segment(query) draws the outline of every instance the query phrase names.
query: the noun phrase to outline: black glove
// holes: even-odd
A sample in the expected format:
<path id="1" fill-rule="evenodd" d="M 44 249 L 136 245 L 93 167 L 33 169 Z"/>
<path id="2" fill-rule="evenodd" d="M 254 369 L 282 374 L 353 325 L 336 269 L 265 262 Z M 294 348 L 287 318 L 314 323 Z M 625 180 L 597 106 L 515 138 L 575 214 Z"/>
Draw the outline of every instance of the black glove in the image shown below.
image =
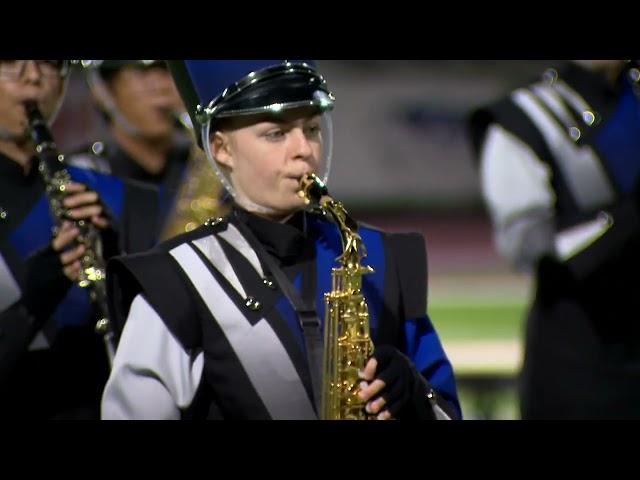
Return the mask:
<path id="1" fill-rule="evenodd" d="M 376 378 L 384 381 L 385 385 L 380 394 L 385 400 L 385 404 L 381 411 L 388 410 L 392 417 L 399 419 L 434 419 L 435 417 L 427 396 L 432 389 L 421 374 L 417 370 L 411 360 L 396 348 L 388 345 L 382 345 L 376 347 L 372 356 L 377 361 Z"/>
<path id="2" fill-rule="evenodd" d="M 28 311 L 35 319 L 37 326 L 40 326 L 50 318 L 59 304 L 64 298 L 72 283 L 64 274 L 62 264 L 59 257 L 59 252 L 54 251 L 53 246 L 49 245 L 28 257 L 25 287 L 23 298 L 23 302 Z"/>
<path id="3" fill-rule="evenodd" d="M 34 322 L 34 318 L 29 313 L 25 307 L 23 302 L 18 302 L 0 313 L 0 391 L 7 392 L 9 387 L 5 384 L 15 373 L 16 367 L 28 350 L 29 346 L 37 332 Z"/>

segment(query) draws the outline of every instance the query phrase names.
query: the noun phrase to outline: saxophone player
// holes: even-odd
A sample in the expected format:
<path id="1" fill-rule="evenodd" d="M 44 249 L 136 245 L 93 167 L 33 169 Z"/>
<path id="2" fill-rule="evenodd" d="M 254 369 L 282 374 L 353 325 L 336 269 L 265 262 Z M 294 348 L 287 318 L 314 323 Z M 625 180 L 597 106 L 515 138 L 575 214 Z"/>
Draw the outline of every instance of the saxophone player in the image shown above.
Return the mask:
<path id="1" fill-rule="evenodd" d="M 105 258 L 121 252 L 150 248 L 156 240 L 143 230 L 136 235 L 122 227 L 124 220 L 128 224 L 135 223 L 131 202 L 147 206 L 146 217 L 152 220 L 158 203 L 157 193 L 146 188 L 125 184 L 116 178 L 77 168 L 68 168 L 72 182 L 67 184 L 63 205 L 66 210 L 62 218 L 55 218 L 49 208 L 45 185 L 40 175 L 36 149 L 30 135 L 25 103 L 35 104 L 49 124 L 53 121 L 62 102 L 69 73 L 69 62 L 64 60 L 0 60 L 0 331 L 0 371 L 0 417 L 25 419 L 58 418 L 97 418 L 100 393 L 108 374 L 107 358 L 101 337 L 93 332 L 90 303 L 87 292 L 76 285 L 85 248 L 78 241 L 80 232 L 73 222 L 82 220 L 92 223 L 101 233 Z"/>
<path id="2" fill-rule="evenodd" d="M 191 133 L 178 122 L 179 114 L 185 111 L 183 104 L 164 61 L 160 60 L 83 60 L 82 65 L 90 90 L 106 124 L 107 129 L 102 139 L 91 142 L 69 156 L 69 163 L 126 178 L 150 184 L 159 189 L 162 201 L 161 209 L 162 223 L 159 227 L 162 231 L 165 221 L 170 222 L 175 199 L 183 183 L 188 180 L 190 158 L 192 151 Z"/>
<path id="3" fill-rule="evenodd" d="M 311 62 L 268 60 L 169 61 L 170 71 L 201 135 L 199 141 L 233 201 L 232 211 L 137 257 L 120 257 L 111 261 L 107 272 L 115 322 L 124 325 L 114 366 L 104 392 L 101 413 L 103 419 L 314 419 L 319 417 L 317 356 L 325 293 L 331 289 L 331 270 L 342 251 L 340 234 L 326 216 L 306 209 L 300 183 L 311 171 L 323 182 L 328 178 L 331 156 L 331 115 L 334 99 L 325 81 Z M 362 291 L 368 303 L 370 330 L 375 349 L 360 373 L 358 394 L 367 413 L 380 419 L 460 418 L 460 412 L 452 368 L 426 312 L 426 254 L 422 237 L 413 234 L 393 235 L 360 225 L 355 227 L 367 248 L 367 262 L 375 271 L 362 279 Z"/>

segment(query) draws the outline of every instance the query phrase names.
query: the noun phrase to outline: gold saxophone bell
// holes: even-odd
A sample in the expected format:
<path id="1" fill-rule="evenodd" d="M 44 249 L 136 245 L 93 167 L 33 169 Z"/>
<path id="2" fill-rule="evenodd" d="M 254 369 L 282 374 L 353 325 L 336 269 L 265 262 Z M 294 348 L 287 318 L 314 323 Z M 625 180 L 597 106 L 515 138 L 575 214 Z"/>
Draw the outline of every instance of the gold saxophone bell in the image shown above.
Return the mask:
<path id="1" fill-rule="evenodd" d="M 183 179 L 175 198 L 172 211 L 167 219 L 159 239 L 164 240 L 195 229 L 211 218 L 222 214 L 218 199 L 221 189 L 220 183 L 202 150 L 198 146 L 193 128 L 186 112 L 179 113 L 175 112 L 175 116 L 177 124 L 189 134 L 191 142 L 186 169 Z"/>
<path id="2" fill-rule="evenodd" d="M 363 370 L 373 351 L 373 344 L 370 337 L 368 306 L 362 292 L 362 275 L 374 272 L 373 267 L 361 265 L 361 259 L 366 256 L 366 249 L 357 230 L 357 224 L 348 214 L 341 203 L 336 201 L 329 196 L 326 186 L 315 174 L 307 174 L 301 179 L 299 195 L 304 199 L 306 204 L 318 207 L 332 218 L 340 231 L 343 253 L 336 259 L 341 266 L 332 268 L 332 290 L 325 295 L 324 344 L 320 419 L 340 420 L 362 420 L 375 419 L 374 415 L 365 412 L 365 403 L 358 397 L 360 380 L 358 371 Z"/>

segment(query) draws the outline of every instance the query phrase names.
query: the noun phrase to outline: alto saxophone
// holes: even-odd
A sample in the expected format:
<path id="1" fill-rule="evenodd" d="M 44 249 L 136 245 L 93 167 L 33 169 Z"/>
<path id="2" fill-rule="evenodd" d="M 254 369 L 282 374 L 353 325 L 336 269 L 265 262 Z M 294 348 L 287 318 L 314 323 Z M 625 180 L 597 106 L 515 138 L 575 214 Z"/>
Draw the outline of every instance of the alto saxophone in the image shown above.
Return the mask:
<path id="1" fill-rule="evenodd" d="M 85 245 L 85 252 L 80 259 L 81 265 L 80 273 L 76 282 L 78 286 L 88 290 L 90 300 L 96 311 L 98 318 L 95 327 L 96 332 L 102 335 L 104 340 L 108 359 L 111 367 L 115 353 L 115 339 L 108 316 L 106 297 L 105 268 L 105 262 L 102 255 L 102 240 L 96 227 L 90 221 L 82 220 L 70 220 L 66 215 L 66 209 L 63 204 L 67 186 L 71 179 L 69 172 L 65 169 L 63 162 L 64 158 L 58 151 L 50 131 L 36 103 L 30 101 L 24 103 L 31 137 L 35 145 L 38 159 L 38 171 L 44 183 L 49 205 L 57 230 L 65 220 L 73 221 L 80 232 L 75 242 Z"/>
<path id="2" fill-rule="evenodd" d="M 370 335 L 368 306 L 362 293 L 362 275 L 374 272 L 373 267 L 361 265 L 361 261 L 366 255 L 366 248 L 357 230 L 357 224 L 349 215 L 342 204 L 330 197 L 324 184 L 315 174 L 307 174 L 301 180 L 301 189 L 299 193 L 306 203 L 320 208 L 323 213 L 330 215 L 337 226 L 341 237 L 343 253 L 335 259 L 341 266 L 332 268 L 332 290 L 325 295 L 324 342 L 321 403 L 320 417 L 324 419 L 345 420 L 361 420 L 374 419 L 374 415 L 366 413 L 364 403 L 358 396 L 360 379 L 357 372 L 363 369 L 373 351 L 373 345 Z"/>
<path id="3" fill-rule="evenodd" d="M 195 133 L 190 121 L 188 113 L 173 113 L 179 126 L 189 135 L 191 143 L 185 171 L 182 182 L 177 193 L 172 210 L 165 223 L 159 239 L 164 240 L 195 229 L 207 220 L 220 214 L 220 206 L 217 198 L 220 192 L 219 181 L 203 153 L 199 148 L 195 137 Z"/>

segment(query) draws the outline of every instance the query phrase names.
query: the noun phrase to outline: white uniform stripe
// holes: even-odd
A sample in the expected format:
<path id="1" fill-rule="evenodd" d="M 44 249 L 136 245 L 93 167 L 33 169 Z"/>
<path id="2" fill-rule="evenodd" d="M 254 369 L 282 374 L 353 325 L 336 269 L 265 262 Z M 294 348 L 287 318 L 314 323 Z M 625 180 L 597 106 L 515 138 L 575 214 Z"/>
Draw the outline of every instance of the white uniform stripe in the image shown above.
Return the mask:
<path id="1" fill-rule="evenodd" d="M 433 408 L 434 413 L 436 418 L 436 420 L 451 420 L 451 419 L 441 407 L 437 405 L 434 405 Z"/>
<path id="2" fill-rule="evenodd" d="M 601 214 L 595 219 L 572 227 L 559 233 L 556 237 L 555 245 L 557 254 L 562 260 L 566 260 L 572 257 L 586 248 L 603 235 L 613 225 L 613 220 L 606 214 Z"/>
<path id="3" fill-rule="evenodd" d="M 532 90 L 539 99 L 559 118 L 567 130 L 572 127 L 575 127 L 575 121 L 558 96 L 557 92 L 547 85 L 533 85 Z"/>
<path id="4" fill-rule="evenodd" d="M 582 96 L 581 96 L 567 84 L 561 80 L 556 80 L 553 84 L 553 88 L 564 98 L 566 102 L 570 104 L 575 110 L 581 114 L 586 111 L 593 111 L 592 107 L 586 102 Z"/>
<path id="5" fill-rule="evenodd" d="M 588 211 L 613 201 L 615 194 L 601 163 L 593 150 L 588 146 L 576 145 L 557 124 L 539 104 L 532 93 L 525 89 L 519 89 L 512 94 L 513 102 L 520 107 L 540 130 L 560 169 L 566 182 L 578 205 L 583 210 Z"/>
<path id="6" fill-rule="evenodd" d="M 8 266 L 2 256 L 0 254 L 0 311 L 3 311 L 19 300 L 21 296 L 21 291 Z"/>
<path id="7" fill-rule="evenodd" d="M 263 318 L 253 326 L 229 297 L 190 245 L 183 244 L 169 251 L 182 268 L 198 292 L 211 314 L 222 330 L 272 418 L 277 419 L 312 419 L 316 416 L 303 384 L 287 352 L 268 322 Z"/>
<path id="8" fill-rule="evenodd" d="M 241 234 L 239 230 L 233 224 L 229 223 L 226 230 L 218 234 L 224 239 L 244 256 L 254 268 L 260 277 L 264 277 L 264 275 L 261 264 L 256 254 L 247 241 Z"/>
<path id="9" fill-rule="evenodd" d="M 212 259 L 212 264 L 219 266 L 218 270 L 243 298 L 246 298 L 246 293 L 235 272 L 232 266 L 228 260 L 218 240 L 212 235 L 193 241 L 193 243 L 207 258 Z"/>

